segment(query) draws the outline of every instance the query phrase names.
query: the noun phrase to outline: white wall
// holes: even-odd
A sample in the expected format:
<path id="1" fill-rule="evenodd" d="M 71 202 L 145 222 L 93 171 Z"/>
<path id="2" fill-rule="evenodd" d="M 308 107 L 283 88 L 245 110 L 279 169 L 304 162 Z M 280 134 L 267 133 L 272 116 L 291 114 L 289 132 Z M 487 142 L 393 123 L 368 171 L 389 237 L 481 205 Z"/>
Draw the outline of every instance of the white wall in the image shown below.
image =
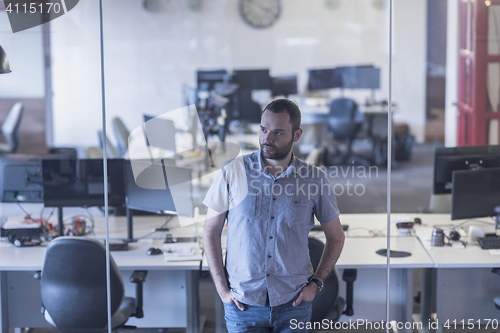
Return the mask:
<path id="1" fill-rule="evenodd" d="M 182 106 L 181 88 L 183 83 L 194 84 L 196 69 L 226 68 L 231 69 L 269 67 L 272 75 L 298 73 L 300 90 L 306 86 L 308 69 L 354 64 L 373 64 L 382 68 L 382 88 L 376 97 L 386 99 L 388 95 L 388 12 L 374 8 L 369 0 L 342 1 L 339 9 L 333 11 L 326 8 L 323 1 L 283 0 L 283 12 L 278 22 L 270 29 L 258 30 L 247 26 L 240 18 L 235 0 L 216 0 L 204 1 L 200 12 L 189 11 L 185 0 L 161 1 L 161 12 L 153 13 L 144 10 L 140 0 L 106 0 L 104 4 L 104 25 L 107 102 L 108 119 L 119 114 L 130 129 L 140 124 L 142 113 L 160 114 Z M 98 9 L 96 1 L 81 1 L 77 7 L 62 17 L 52 21 L 52 41 L 54 96 L 54 144 L 59 145 L 91 145 L 97 143 L 96 131 L 100 126 L 100 98 Z M 418 140 L 422 142 L 425 110 L 425 0 L 399 0 L 395 8 L 394 99 L 400 105 L 395 119 L 408 122 Z M 362 103 L 370 92 L 344 92 L 348 95 L 357 96 Z"/>
<path id="2" fill-rule="evenodd" d="M 0 11 L 0 44 L 7 54 L 12 72 L 8 75 L 4 75 L 0 77 L 0 98 L 43 98 L 45 93 L 44 88 L 42 30 L 40 26 L 24 31 L 16 33 L 12 33 L 8 17 L 5 11 Z"/>

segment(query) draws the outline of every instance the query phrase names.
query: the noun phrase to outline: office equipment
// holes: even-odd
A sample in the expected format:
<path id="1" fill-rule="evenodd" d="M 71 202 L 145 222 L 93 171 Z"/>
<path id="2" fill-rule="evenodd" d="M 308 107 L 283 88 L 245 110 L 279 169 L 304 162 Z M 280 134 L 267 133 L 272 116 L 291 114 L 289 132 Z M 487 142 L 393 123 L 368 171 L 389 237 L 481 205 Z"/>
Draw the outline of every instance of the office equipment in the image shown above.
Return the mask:
<path id="1" fill-rule="evenodd" d="M 143 310 L 146 316 L 141 319 L 133 317 L 128 320 L 126 324 L 146 328 L 156 329 L 159 327 L 186 328 L 186 332 L 199 332 L 198 327 L 199 310 L 198 305 L 198 284 L 200 261 L 186 261 L 166 262 L 162 256 L 147 256 L 146 251 L 152 245 L 141 243 L 131 243 L 129 251 L 112 252 L 112 256 L 118 267 L 125 287 L 124 295 L 133 297 L 136 287 L 134 283 L 130 283 L 129 279 L 133 272 L 137 270 L 148 271 L 147 280 L 143 287 Z M 42 302 L 40 294 L 40 281 L 33 278 L 34 272 L 42 270 L 45 255 L 47 247 L 41 246 L 24 249 L 19 249 L 12 245 L 3 243 L 0 253 L 0 289 L 2 293 L 4 302 L 0 302 L 0 325 L 2 333 L 9 332 L 12 328 L 31 327 L 51 327 L 40 313 L 40 306 Z M 125 217 L 114 218 L 110 217 L 110 238 L 124 238 L 126 234 L 124 227 Z M 138 229 L 143 234 L 147 234 L 158 222 L 158 217 L 140 217 L 144 219 Z M 103 238 L 105 225 L 104 218 L 96 218 L 96 237 Z M 76 258 L 66 260 L 66 265 L 80 259 Z M 7 292 L 10 300 L 17 300 L 7 302 Z M 179 229 L 182 236 L 183 230 Z M 174 236 L 178 235 L 173 231 Z"/>
<path id="2" fill-rule="evenodd" d="M 328 164 L 337 164 L 350 163 L 352 162 L 367 166 L 370 165 L 370 161 L 365 158 L 354 153 L 352 146 L 353 142 L 361 128 L 363 121 L 363 114 L 359 111 L 357 103 L 353 100 L 348 98 L 339 98 L 332 100 L 328 117 L 328 125 L 334 139 L 340 142 L 344 142 L 346 146 L 346 150 L 337 154 L 331 160 L 328 156 Z"/>
<path id="3" fill-rule="evenodd" d="M 482 249 L 500 249 L 500 236 L 496 235 L 485 235 L 485 237 L 483 237 L 477 238 L 477 240 Z"/>
<path id="4" fill-rule="evenodd" d="M 347 89 L 369 89 L 374 90 L 380 88 L 380 68 L 377 68 L 372 65 L 365 65 L 363 66 L 350 66 L 336 67 L 334 70 L 335 76 L 339 78 L 341 83 L 340 87 Z"/>
<path id="5" fill-rule="evenodd" d="M 452 220 L 459 219 L 484 217 L 496 215 L 495 208 L 500 205 L 500 168 L 454 171 L 452 182 L 453 187 L 452 196 L 452 205 L 451 216 Z"/>
<path id="6" fill-rule="evenodd" d="M 34 203 L 39 202 L 43 202 L 43 197 L 42 160 L 47 159 L 72 159 L 73 155 L 55 154 L 6 154 L 0 156 L 0 194 L 2 202 L 29 202 Z"/>
<path id="7" fill-rule="evenodd" d="M 117 141 L 118 155 L 120 158 L 124 157 L 127 151 L 130 132 L 126 127 L 122 120 L 118 117 L 114 117 L 112 121 L 112 124 L 116 141 Z"/>
<path id="8" fill-rule="evenodd" d="M 3 123 L 1 129 L 2 134 L 6 142 L 0 144 L 0 153 L 14 153 L 18 149 L 19 145 L 19 128 L 23 112 L 23 104 L 20 102 L 18 102 L 13 105 Z"/>
<path id="9" fill-rule="evenodd" d="M 280 76 L 272 77 L 272 97 L 281 96 L 285 96 L 287 99 L 291 95 L 295 95 L 298 93 L 297 84 L 297 75 L 292 75 L 288 76 Z"/>
<path id="10" fill-rule="evenodd" d="M 143 127 L 143 133 L 145 138 L 146 144 L 150 149 L 152 147 L 161 149 L 172 152 L 173 156 L 176 152 L 175 128 L 173 120 L 164 118 L 157 117 L 149 115 L 143 115 L 144 120 Z"/>
<path id="11" fill-rule="evenodd" d="M 99 159 L 83 159 L 79 160 L 71 159 L 42 160 L 43 188 L 43 202 L 46 207 L 58 207 L 58 231 L 61 236 L 63 232 L 62 211 L 63 207 L 79 207 L 104 206 L 104 183 L 103 160 Z M 108 205 L 121 207 L 125 204 L 125 184 L 123 169 L 123 160 L 119 159 L 108 159 Z"/>
<path id="12" fill-rule="evenodd" d="M 41 244 L 42 230 L 41 224 L 34 221 L 29 218 L 15 217 L 9 217 L 5 223 L 1 226 L 0 231 L 0 237 L 7 237 L 10 243 L 14 244 L 16 247 L 35 246 Z"/>
<path id="13" fill-rule="evenodd" d="M 107 302 L 106 283 L 106 251 L 104 246 L 98 241 L 92 239 L 79 237 L 60 237 L 50 242 L 47 248 L 41 276 L 40 285 L 44 317 L 52 325 L 63 332 L 101 332 L 108 326 L 106 306 Z M 142 308 L 142 285 L 145 281 L 147 271 L 134 271 L 129 280 L 137 285 L 135 300 L 131 297 L 124 297 L 124 284 L 117 266 L 111 256 L 110 264 L 112 324 L 113 328 L 121 326 L 132 316 L 139 318 L 144 316 Z M 76 261 L 78 265 L 69 264 Z"/>
<path id="14" fill-rule="evenodd" d="M 433 194 L 441 194 L 452 193 L 452 177 L 453 171 L 460 170 L 469 170 L 481 168 L 491 168 L 500 167 L 500 145 L 491 145 L 489 146 L 483 146 L 445 147 L 439 147 L 435 149 L 434 162 Z"/>
<path id="15" fill-rule="evenodd" d="M 133 241 L 133 211 L 136 210 L 154 213 L 160 215 L 173 216 L 180 215 L 188 217 L 194 217 L 194 205 L 192 196 L 191 177 L 192 170 L 187 168 L 183 168 L 167 165 L 161 162 L 154 163 L 144 160 L 134 160 L 130 161 L 125 161 L 124 166 L 126 189 L 126 198 L 128 234 L 128 239 Z M 143 170 L 135 176 L 132 163 L 138 168 Z"/>
<path id="16" fill-rule="evenodd" d="M 158 255 L 163 253 L 163 251 L 159 248 L 152 247 L 148 249 L 147 254 L 148 255 Z"/>
<path id="17" fill-rule="evenodd" d="M 238 84 L 240 90 L 261 90 L 272 89 L 273 87 L 271 78 L 269 74 L 269 69 L 251 69 L 247 70 L 241 69 L 237 69 L 233 71 L 232 82 Z"/>
<path id="18" fill-rule="evenodd" d="M 341 78 L 339 74 L 340 73 L 336 73 L 334 68 L 327 69 L 310 69 L 308 72 L 308 84 L 307 86 L 309 91 L 323 90 L 327 89 L 338 88 L 342 86 Z"/>
<path id="19" fill-rule="evenodd" d="M 391 258 L 394 257 L 396 258 L 407 257 L 411 256 L 411 252 L 401 251 L 390 250 L 390 256 Z M 381 249 L 376 251 L 377 254 L 382 256 L 387 257 L 387 249 Z"/>
<path id="20" fill-rule="evenodd" d="M 197 73 L 197 86 L 198 90 L 210 91 L 214 89 L 216 83 L 227 82 L 228 78 L 228 73 L 226 69 L 217 69 L 215 70 L 197 70 L 196 75 Z"/>

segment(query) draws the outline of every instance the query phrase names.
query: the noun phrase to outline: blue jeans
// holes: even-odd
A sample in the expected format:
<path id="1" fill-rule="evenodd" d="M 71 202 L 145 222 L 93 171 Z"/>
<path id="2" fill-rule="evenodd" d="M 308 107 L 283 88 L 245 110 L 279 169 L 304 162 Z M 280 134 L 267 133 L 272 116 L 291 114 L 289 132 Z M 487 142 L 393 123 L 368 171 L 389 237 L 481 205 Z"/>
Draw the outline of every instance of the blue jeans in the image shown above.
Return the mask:
<path id="1" fill-rule="evenodd" d="M 296 307 L 292 307 L 292 302 L 298 297 L 296 296 L 290 301 L 281 305 L 272 307 L 268 306 L 261 307 L 249 305 L 245 305 L 244 312 L 238 309 L 234 302 L 228 303 L 224 303 L 226 326 L 229 333 L 259 333 L 263 332 L 298 333 L 307 333 L 307 329 L 299 327 L 306 327 L 305 323 L 311 320 L 312 308 L 312 302 L 303 301 Z"/>

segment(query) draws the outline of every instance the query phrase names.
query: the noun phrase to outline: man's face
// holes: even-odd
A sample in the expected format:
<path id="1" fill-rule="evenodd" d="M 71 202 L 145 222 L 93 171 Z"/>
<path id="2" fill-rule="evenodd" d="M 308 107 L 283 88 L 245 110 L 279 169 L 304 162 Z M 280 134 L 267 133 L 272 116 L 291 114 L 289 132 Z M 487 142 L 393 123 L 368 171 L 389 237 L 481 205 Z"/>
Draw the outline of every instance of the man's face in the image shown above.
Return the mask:
<path id="1" fill-rule="evenodd" d="M 287 112 L 277 113 L 266 111 L 262 115 L 260 127 L 261 129 L 259 137 L 260 145 L 263 156 L 268 159 L 281 160 L 285 158 L 292 148 L 294 142 L 296 142 L 300 137 L 301 131 L 300 129 L 293 133 L 289 115 Z"/>

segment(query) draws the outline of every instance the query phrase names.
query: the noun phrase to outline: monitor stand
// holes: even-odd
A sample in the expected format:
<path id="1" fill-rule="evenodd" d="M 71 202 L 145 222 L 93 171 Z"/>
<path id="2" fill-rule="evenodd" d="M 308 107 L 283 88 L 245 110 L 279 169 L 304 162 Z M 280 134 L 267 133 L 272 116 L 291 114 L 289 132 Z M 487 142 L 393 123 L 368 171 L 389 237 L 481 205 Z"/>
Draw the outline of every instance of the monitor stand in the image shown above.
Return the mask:
<path id="1" fill-rule="evenodd" d="M 58 208 L 57 206 L 58 220 L 58 236 L 64 236 L 64 232 L 63 215 L 63 208 L 64 207 L 60 206 Z"/>
<path id="2" fill-rule="evenodd" d="M 133 242 L 137 241 L 133 238 L 133 210 L 127 207 L 126 210 L 127 231 L 127 238 L 125 241 L 129 242 Z"/>

